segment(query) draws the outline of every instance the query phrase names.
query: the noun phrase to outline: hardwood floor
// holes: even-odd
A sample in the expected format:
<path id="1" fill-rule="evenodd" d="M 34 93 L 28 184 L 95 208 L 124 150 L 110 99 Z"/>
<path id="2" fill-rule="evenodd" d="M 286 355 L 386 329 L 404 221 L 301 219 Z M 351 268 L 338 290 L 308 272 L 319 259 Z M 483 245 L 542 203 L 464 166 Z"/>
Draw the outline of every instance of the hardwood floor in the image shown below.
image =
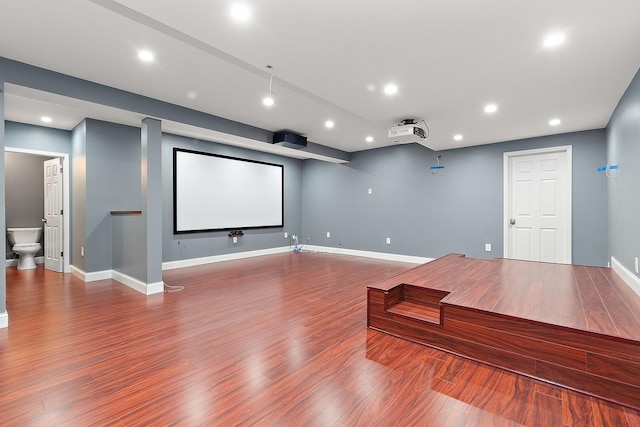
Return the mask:
<path id="1" fill-rule="evenodd" d="M 10 328 L 0 329 L 0 426 L 73 425 L 195 425 L 342 426 L 370 425 L 471 426 L 498 425 L 557 426 L 640 426 L 639 412 L 380 333 L 366 328 L 366 288 L 369 283 L 408 270 L 412 265 L 338 255 L 289 253 L 164 272 L 165 283 L 184 286 L 185 290 L 146 297 L 112 280 L 84 284 L 75 278 L 42 270 L 21 271 L 7 268 L 7 306 Z"/>

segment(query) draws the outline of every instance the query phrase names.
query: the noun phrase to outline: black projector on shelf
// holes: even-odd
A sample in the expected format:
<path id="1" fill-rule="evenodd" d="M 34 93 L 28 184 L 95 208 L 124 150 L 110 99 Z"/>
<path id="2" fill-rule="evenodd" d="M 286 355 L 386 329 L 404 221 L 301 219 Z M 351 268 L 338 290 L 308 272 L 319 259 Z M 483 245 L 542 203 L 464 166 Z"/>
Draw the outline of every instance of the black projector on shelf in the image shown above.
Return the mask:
<path id="1" fill-rule="evenodd" d="M 273 135 L 273 144 L 278 145 L 289 148 L 298 149 L 306 148 L 307 144 L 307 137 L 302 136 L 291 132 L 282 131 L 280 132 L 275 132 Z"/>

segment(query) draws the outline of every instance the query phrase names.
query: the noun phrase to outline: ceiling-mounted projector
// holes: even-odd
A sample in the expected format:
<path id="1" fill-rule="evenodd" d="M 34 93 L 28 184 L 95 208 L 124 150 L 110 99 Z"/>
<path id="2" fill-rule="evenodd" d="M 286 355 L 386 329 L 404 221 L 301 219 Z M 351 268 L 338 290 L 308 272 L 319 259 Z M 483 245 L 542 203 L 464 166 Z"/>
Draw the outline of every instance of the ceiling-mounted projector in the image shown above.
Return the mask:
<path id="1" fill-rule="evenodd" d="M 389 129 L 388 133 L 388 137 L 398 143 L 406 143 L 417 142 L 426 139 L 428 135 L 424 128 L 418 126 L 414 119 L 401 120 L 401 123 Z"/>
<path id="2" fill-rule="evenodd" d="M 280 131 L 273 134 L 272 144 L 295 149 L 302 149 L 306 148 L 307 144 L 307 137 L 287 131 Z"/>

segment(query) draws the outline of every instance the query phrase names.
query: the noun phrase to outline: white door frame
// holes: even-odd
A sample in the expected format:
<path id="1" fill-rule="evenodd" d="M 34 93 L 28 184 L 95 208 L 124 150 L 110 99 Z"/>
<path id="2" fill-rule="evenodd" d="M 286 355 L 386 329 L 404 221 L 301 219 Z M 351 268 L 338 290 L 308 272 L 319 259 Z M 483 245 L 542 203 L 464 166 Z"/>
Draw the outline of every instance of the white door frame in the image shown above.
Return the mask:
<path id="1" fill-rule="evenodd" d="M 534 149 L 510 152 L 503 152 L 503 258 L 509 258 L 509 236 L 510 200 L 510 177 L 509 164 L 512 157 L 541 154 L 556 152 L 566 152 L 566 171 L 567 187 L 571 197 L 570 202 L 567 207 L 567 223 L 569 238 L 570 239 L 567 250 L 569 263 L 572 263 L 572 246 L 571 242 L 572 236 L 572 158 L 572 145 L 567 145 L 538 149 Z"/>
<path id="2" fill-rule="evenodd" d="M 71 256 L 70 246 L 70 179 L 69 154 L 63 153 L 44 151 L 10 147 L 5 147 L 5 152 L 11 152 L 28 154 L 40 156 L 62 158 L 63 176 L 63 208 L 64 212 L 63 227 L 63 250 L 65 255 L 63 258 L 63 273 L 70 273 L 70 254 Z"/>

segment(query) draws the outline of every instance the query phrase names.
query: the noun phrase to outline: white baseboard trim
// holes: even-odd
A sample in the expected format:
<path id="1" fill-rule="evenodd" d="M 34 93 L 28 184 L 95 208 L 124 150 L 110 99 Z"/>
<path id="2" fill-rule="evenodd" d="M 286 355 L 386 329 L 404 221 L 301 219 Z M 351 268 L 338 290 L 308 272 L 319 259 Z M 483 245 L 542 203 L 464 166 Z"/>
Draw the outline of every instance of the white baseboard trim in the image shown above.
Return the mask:
<path id="1" fill-rule="evenodd" d="M 640 278 L 621 264 L 617 259 L 612 256 L 611 259 L 611 264 L 612 268 L 632 289 L 636 294 L 640 296 Z"/>
<path id="2" fill-rule="evenodd" d="M 81 280 L 86 283 L 100 280 L 113 279 L 137 291 L 146 295 L 150 295 L 163 292 L 164 290 L 164 282 L 150 283 L 148 284 L 125 274 L 114 270 L 107 270 L 96 272 L 87 273 L 72 265 L 71 264 L 70 269 L 72 274 Z"/>
<path id="3" fill-rule="evenodd" d="M 147 284 L 137 279 L 123 273 L 113 270 L 111 270 L 112 277 L 111 278 L 137 291 L 146 295 L 161 293 L 164 291 L 164 283 L 160 282 Z"/>
<path id="4" fill-rule="evenodd" d="M 429 258 L 396 254 L 384 253 L 349 249 L 343 248 L 327 247 L 311 245 L 304 245 L 302 249 L 313 252 L 328 253 L 344 255 L 365 257 L 370 258 L 419 264 L 423 264 L 434 260 L 434 258 Z"/>
<path id="5" fill-rule="evenodd" d="M 175 261 L 165 262 L 161 265 L 163 270 L 168 270 L 219 262 L 248 258 L 259 256 L 289 252 L 293 252 L 293 247 L 283 247 L 252 251 L 198 258 Z M 304 245 L 303 250 L 314 252 L 339 254 L 344 255 L 365 257 L 370 258 L 421 264 L 435 260 L 430 258 L 403 255 L 366 251 L 309 245 Z"/>
<path id="6" fill-rule="evenodd" d="M 105 270 L 103 271 L 99 271 L 95 272 L 85 273 L 86 274 L 85 278 L 85 282 L 90 282 L 102 280 L 111 279 L 112 277 L 112 271 L 110 270 Z"/>
<path id="7" fill-rule="evenodd" d="M 164 292 L 164 282 L 157 282 L 153 283 L 147 284 L 147 291 L 146 295 L 150 295 Z"/>
<path id="8" fill-rule="evenodd" d="M 8 327 L 8 323 L 9 317 L 8 319 L 8 314 L 5 310 L 5 312 L 0 313 L 0 328 L 6 328 Z"/>
<path id="9" fill-rule="evenodd" d="M 71 264 L 70 269 L 72 274 L 80 279 L 85 282 L 91 282 L 101 280 L 112 279 L 112 275 L 111 270 L 107 270 L 95 272 L 88 273 L 72 265 Z"/>
<path id="10" fill-rule="evenodd" d="M 78 278 L 83 281 L 85 281 L 85 272 L 82 270 L 73 265 L 70 265 L 70 273 Z"/>
<path id="11" fill-rule="evenodd" d="M 206 264 L 254 257 L 275 254 L 288 252 L 294 249 L 287 246 L 288 247 L 283 247 L 258 250 L 228 254 L 197 258 L 174 261 L 163 262 L 162 267 L 163 270 L 169 270 Z"/>
<path id="12" fill-rule="evenodd" d="M 6 262 L 6 267 L 14 267 L 18 265 L 18 259 L 16 258 L 12 259 L 7 259 Z M 44 264 L 44 256 L 39 256 L 41 257 L 35 257 L 35 260 L 36 264 Z"/>

